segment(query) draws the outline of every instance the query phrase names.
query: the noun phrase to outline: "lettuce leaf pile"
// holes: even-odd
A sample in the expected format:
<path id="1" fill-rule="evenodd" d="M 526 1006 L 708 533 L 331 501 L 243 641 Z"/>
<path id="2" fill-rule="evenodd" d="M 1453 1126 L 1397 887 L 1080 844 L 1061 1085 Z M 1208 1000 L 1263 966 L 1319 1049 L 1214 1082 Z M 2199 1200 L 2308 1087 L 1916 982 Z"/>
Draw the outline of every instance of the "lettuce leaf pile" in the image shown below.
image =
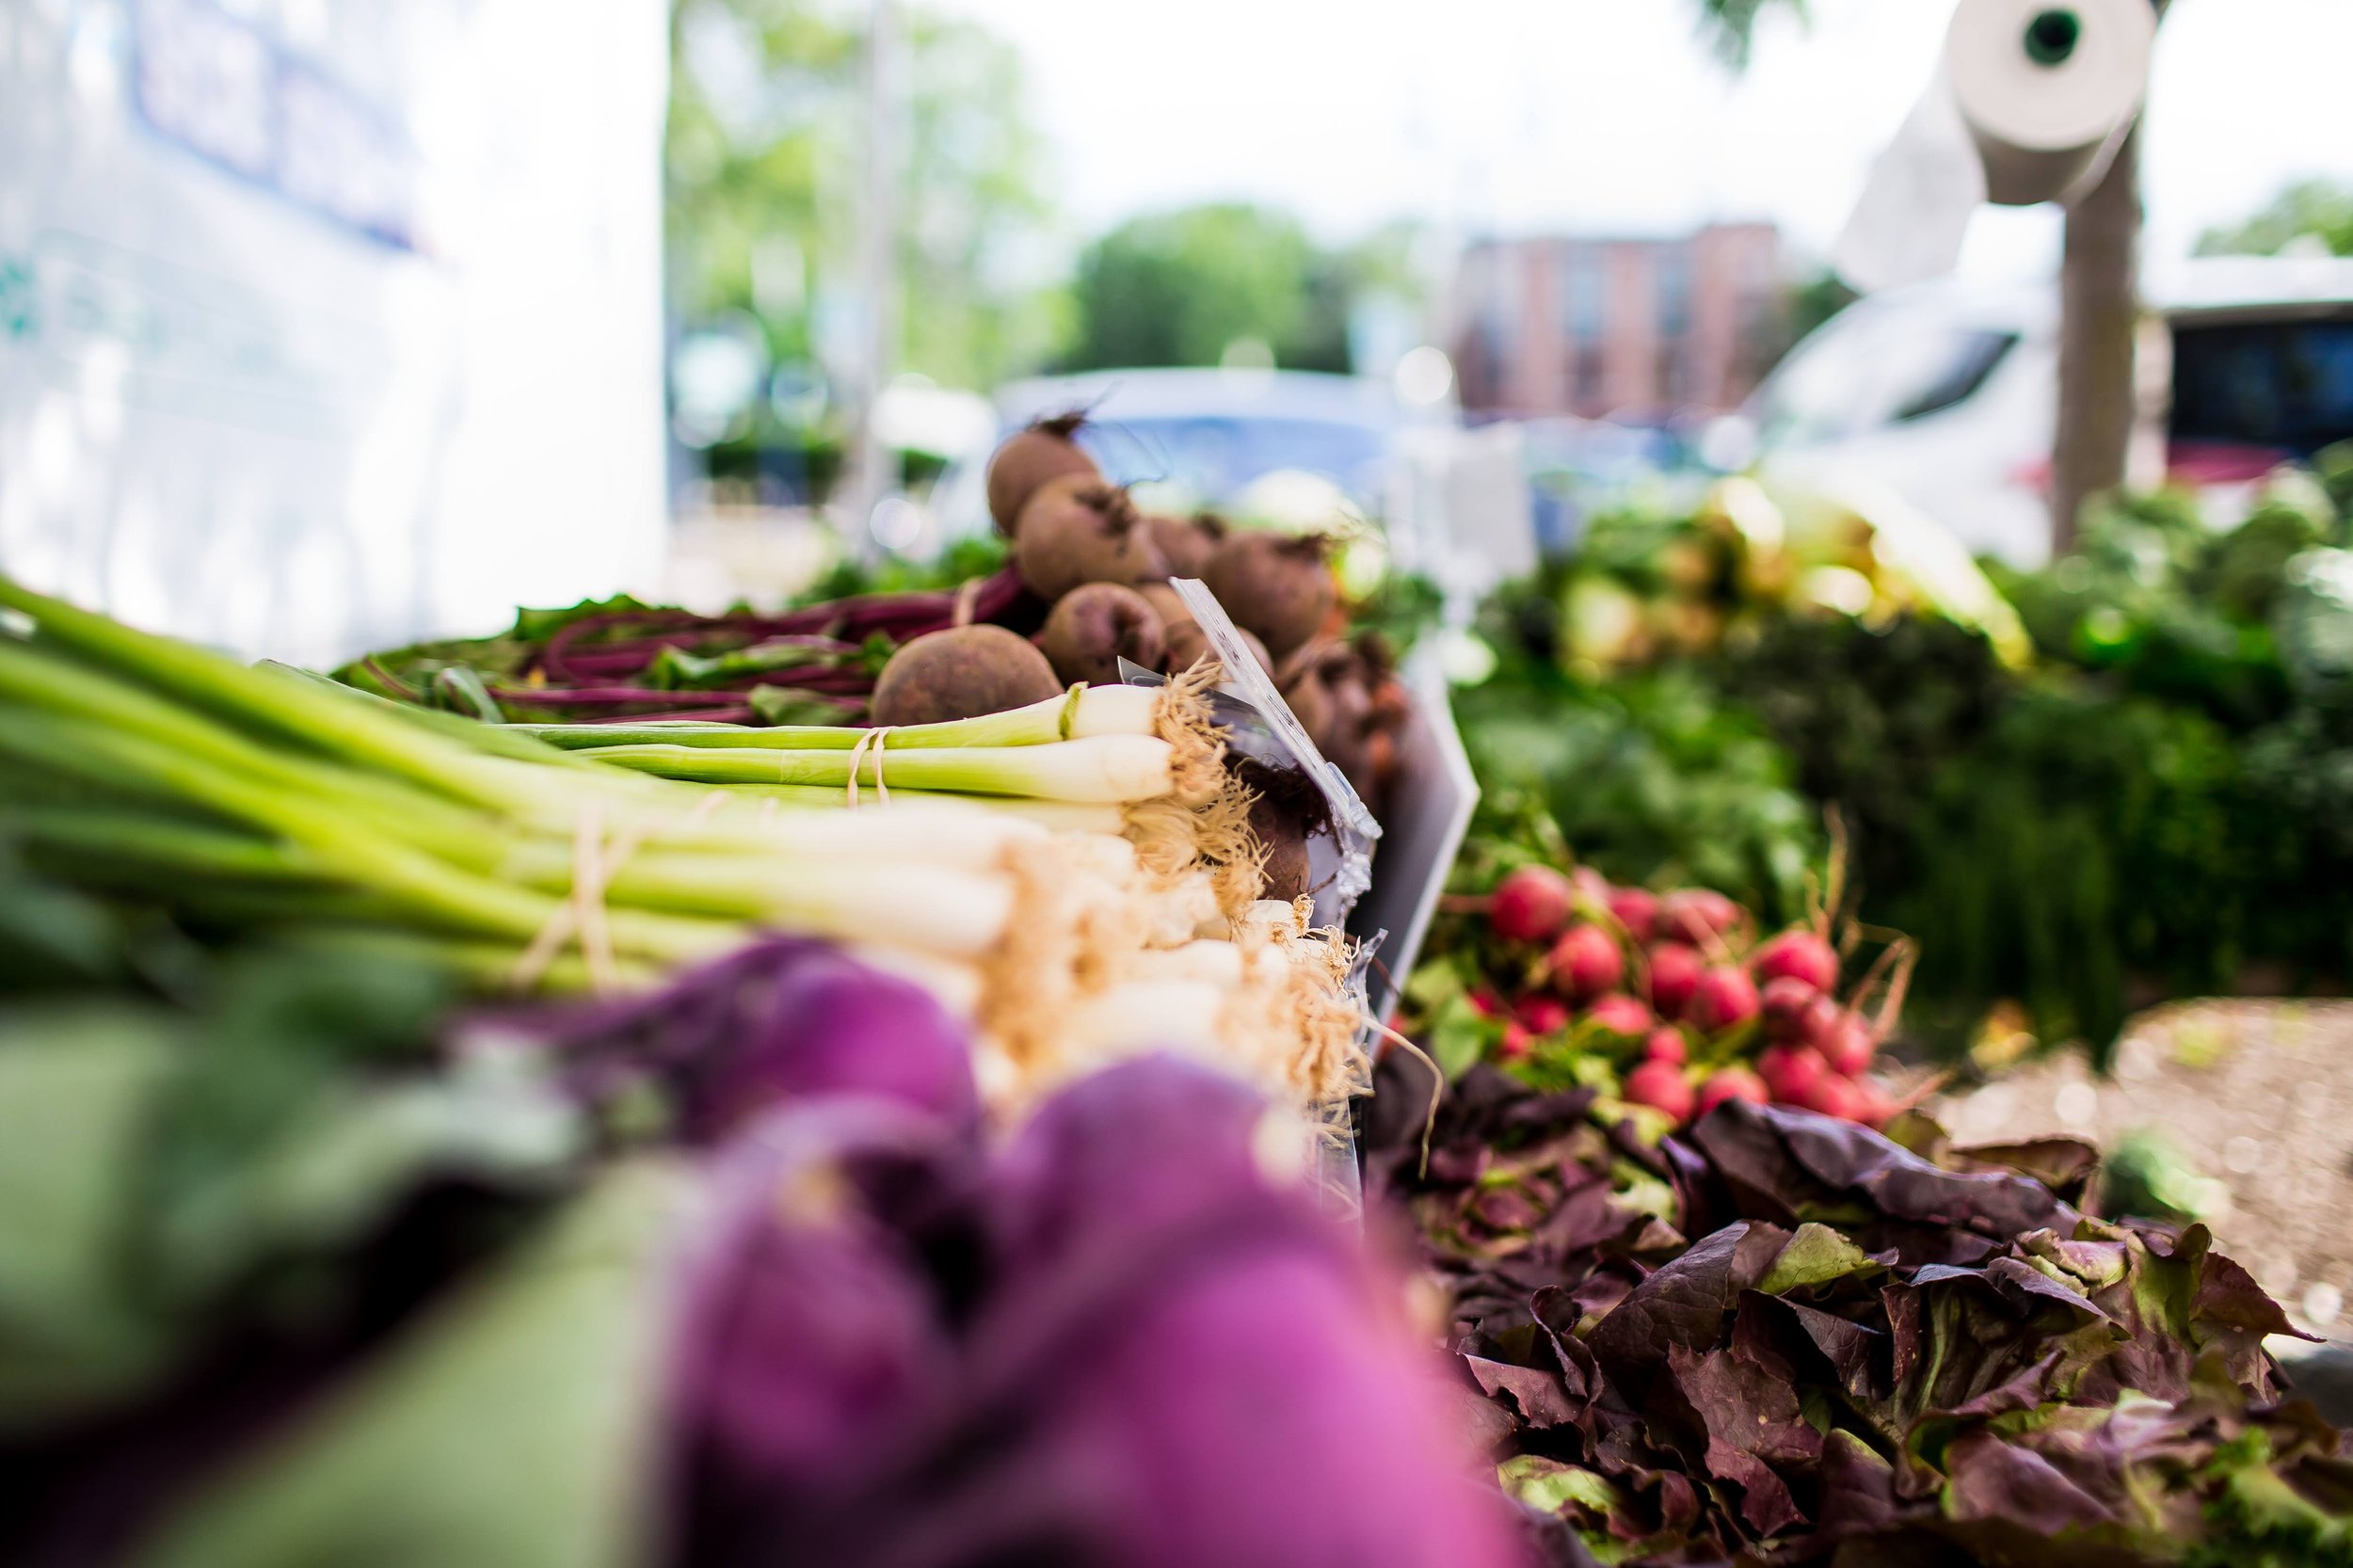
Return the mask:
<path id="1" fill-rule="evenodd" d="M 1592 1125 L 1583 1096 L 1539 1095 L 1477 1072 L 1461 1081 L 1433 1132 L 1426 1168 L 1413 1141 L 1376 1125 L 1371 1170 L 1410 1215 L 1426 1261 L 1450 1291 L 1461 1368 L 1488 1403 L 1501 1479 L 1556 1562 L 2109 1565 L 2353 1563 L 2353 1466 L 2334 1428 L 2287 1391 L 2264 1338 L 2296 1332 L 2279 1306 L 2195 1224 L 2182 1231 L 2103 1220 L 2081 1208 L 2094 1156 L 2070 1141 L 1954 1151 L 1925 1123 L 1900 1129 L 1920 1152 L 1857 1126 L 1783 1109 L 1729 1103 L 1647 1158 L 1640 1144 Z"/>

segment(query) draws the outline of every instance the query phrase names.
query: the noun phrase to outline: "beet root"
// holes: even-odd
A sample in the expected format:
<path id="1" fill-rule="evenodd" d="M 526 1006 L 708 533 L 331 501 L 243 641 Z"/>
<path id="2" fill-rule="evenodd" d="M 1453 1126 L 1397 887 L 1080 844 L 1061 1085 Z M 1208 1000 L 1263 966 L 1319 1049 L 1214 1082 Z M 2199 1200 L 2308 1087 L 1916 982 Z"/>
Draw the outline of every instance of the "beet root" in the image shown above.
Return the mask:
<path id="1" fill-rule="evenodd" d="M 1069 476 L 1101 478 L 1097 464 L 1074 441 L 1075 432 L 1085 423 L 1083 414 L 1072 413 L 1034 422 L 1004 441 L 991 458 L 985 481 L 988 510 L 1000 535 L 1014 536 L 1021 510 L 1039 487 L 1049 480 Z"/>
<path id="2" fill-rule="evenodd" d="M 947 721 L 1018 708 L 1056 696 L 1064 689 L 1047 657 L 1021 636 L 991 624 L 977 624 L 928 633 L 909 641 L 891 656 L 877 680 L 870 706 L 871 724 L 893 727 Z"/>
<path id="3" fill-rule="evenodd" d="M 1165 516 L 1150 516 L 1144 520 L 1171 577 L 1202 578 L 1216 549 L 1227 536 L 1226 524 L 1214 515 L 1204 513 L 1188 520 Z"/>
<path id="4" fill-rule="evenodd" d="M 1250 828 L 1267 852 L 1262 867 L 1263 888 L 1261 898 L 1289 902 L 1310 891 L 1310 866 L 1306 838 L 1296 813 L 1284 808 L 1263 793 L 1252 801 L 1249 813 Z"/>
<path id="5" fill-rule="evenodd" d="M 1196 621 L 1188 618 L 1166 626 L 1164 632 L 1166 668 L 1173 674 L 1188 669 L 1205 655 L 1213 655 L 1215 651 Z M 1242 644 L 1271 678 L 1273 672 L 1273 662 L 1260 640 L 1248 632 L 1237 629 Z"/>
<path id="6" fill-rule="evenodd" d="M 1042 484 L 1021 511 L 1014 544 L 1015 566 L 1026 585 L 1038 597 L 1053 601 L 1083 584 L 1102 582 L 1130 586 L 1167 577 L 1167 569 L 1143 520 L 1121 488 L 1080 475 L 1065 475 Z"/>
<path id="7" fill-rule="evenodd" d="M 1160 670 L 1164 653 L 1162 621 L 1156 610 L 1136 590 L 1108 582 L 1083 584 L 1060 599 L 1048 617 L 1037 644 L 1064 683 L 1116 684 L 1120 680 L 1119 662 L 1122 658 L 1147 669 Z"/>
<path id="8" fill-rule="evenodd" d="M 1278 660 L 1308 642 L 1321 630 L 1337 599 L 1337 588 L 1328 563 L 1330 542 L 1321 536 L 1297 536 L 1250 531 L 1229 536 L 1213 552 L 1203 578 L 1236 624 L 1257 634 Z"/>

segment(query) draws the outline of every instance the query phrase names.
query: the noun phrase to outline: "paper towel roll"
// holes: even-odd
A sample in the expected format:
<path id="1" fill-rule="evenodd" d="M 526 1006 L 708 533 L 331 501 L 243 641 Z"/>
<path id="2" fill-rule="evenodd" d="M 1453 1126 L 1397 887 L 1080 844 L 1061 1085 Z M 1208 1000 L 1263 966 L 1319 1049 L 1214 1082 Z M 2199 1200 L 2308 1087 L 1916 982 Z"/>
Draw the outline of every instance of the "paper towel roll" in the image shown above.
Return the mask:
<path id="1" fill-rule="evenodd" d="M 1957 102 L 1984 167 L 1988 200 L 2019 206 L 2071 198 L 2098 180 L 2138 111 L 2146 88 L 2156 26 L 2153 0 L 1961 0 L 1947 37 L 1944 65 Z"/>

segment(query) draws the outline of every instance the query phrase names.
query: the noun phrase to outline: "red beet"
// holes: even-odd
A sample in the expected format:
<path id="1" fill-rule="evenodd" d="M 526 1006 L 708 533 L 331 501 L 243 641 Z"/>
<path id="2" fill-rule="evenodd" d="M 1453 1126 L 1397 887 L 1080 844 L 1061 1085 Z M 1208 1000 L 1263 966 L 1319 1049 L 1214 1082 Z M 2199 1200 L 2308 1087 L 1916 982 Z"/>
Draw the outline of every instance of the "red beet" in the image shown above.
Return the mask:
<path id="1" fill-rule="evenodd" d="M 1658 902 L 1655 895 L 1640 888 L 1614 888 L 1609 893 L 1607 903 L 1611 915 L 1625 928 L 1631 940 L 1646 943 L 1655 933 Z"/>
<path id="2" fill-rule="evenodd" d="M 1231 535 L 1214 548 L 1203 571 L 1202 579 L 1235 623 L 1257 633 L 1276 659 L 1283 659 L 1316 636 L 1337 597 L 1337 584 L 1330 567 L 1331 541 L 1321 536 L 1293 536 L 1256 531 Z"/>
<path id="3" fill-rule="evenodd" d="M 1054 601 L 1084 583 L 1104 582 L 1131 585 L 1166 577 L 1167 568 L 1125 491 L 1082 473 L 1045 481 L 1030 497 L 1020 511 L 1013 555 L 1021 581 L 1039 598 Z"/>
<path id="4" fill-rule="evenodd" d="M 1787 978 L 1797 980 L 1818 991 L 1832 991 L 1838 982 L 1840 968 L 1837 954 L 1827 941 L 1808 931 L 1792 929 L 1769 939 L 1755 954 L 1755 972 L 1761 981 Z"/>
<path id="5" fill-rule="evenodd" d="M 1657 929 L 1667 936 L 1703 945 L 1708 936 L 1724 935 L 1738 925 L 1743 917 L 1740 907 L 1727 896 L 1706 888 L 1687 888 L 1669 893 L 1658 902 Z"/>
<path id="6" fill-rule="evenodd" d="M 1757 1072 L 1778 1103 L 1810 1106 L 1815 1089 L 1829 1073 L 1823 1057 L 1808 1046 L 1776 1045 L 1764 1051 L 1757 1060 Z"/>
<path id="7" fill-rule="evenodd" d="M 1624 1096 L 1628 1102 L 1653 1107 L 1668 1113 L 1679 1123 L 1689 1120 L 1696 1103 L 1693 1091 L 1682 1068 L 1666 1061 L 1647 1061 L 1634 1069 L 1625 1080 Z"/>
<path id="8" fill-rule="evenodd" d="M 1023 506 L 1040 486 L 1054 478 L 1075 475 L 1099 477 L 1098 466 L 1072 440 L 1085 416 L 1073 413 L 1037 421 L 1007 440 L 993 455 L 985 477 L 988 508 L 1000 533 L 1011 537 Z"/>
<path id="9" fill-rule="evenodd" d="M 1820 993 L 1817 988 L 1795 977 L 1782 976 L 1769 980 L 1759 993 L 1760 1011 L 1767 1033 L 1776 1041 L 1802 1041 L 1807 1043 L 1806 1023 L 1809 1008 Z"/>
<path id="10" fill-rule="evenodd" d="M 1624 977 L 1625 960 L 1615 941 L 1596 926 L 1582 924 L 1571 927 L 1554 945 L 1546 957 L 1554 991 L 1574 1000 L 1584 1000 L 1613 989 Z"/>
<path id="11" fill-rule="evenodd" d="M 1528 1028 L 1515 1020 L 1506 1023 L 1497 1052 L 1505 1061 L 1514 1061 L 1526 1058 L 1532 1052 L 1534 1037 Z"/>
<path id="12" fill-rule="evenodd" d="M 1762 1105 L 1769 1102 L 1769 1092 L 1761 1079 L 1753 1071 L 1740 1066 L 1727 1066 L 1717 1071 L 1707 1080 L 1699 1092 L 1697 1109 L 1702 1116 L 1728 1100 L 1740 1099 Z"/>
<path id="13" fill-rule="evenodd" d="M 1648 954 L 1650 976 L 1650 1001 L 1663 1018 L 1680 1017 L 1690 1002 L 1705 967 L 1699 952 L 1688 945 L 1667 941 L 1651 948 Z"/>
<path id="14" fill-rule="evenodd" d="M 1728 964 L 1712 968 L 1702 975 L 1686 1011 L 1689 1021 L 1705 1033 L 1713 1034 L 1745 1024 L 1756 1016 L 1760 1002 L 1754 984 L 1745 970 Z"/>
<path id="15" fill-rule="evenodd" d="M 1570 1011 L 1565 1004 L 1554 997 L 1539 994 L 1525 999 L 1517 1008 L 1517 1019 L 1533 1034 L 1540 1036 L 1555 1034 L 1566 1029 L 1570 1022 Z"/>
<path id="16" fill-rule="evenodd" d="M 1688 1048 L 1681 1031 L 1671 1026 L 1655 1029 L 1644 1042 L 1643 1053 L 1646 1060 L 1666 1063 L 1679 1067 L 1688 1061 Z"/>
<path id="17" fill-rule="evenodd" d="M 1652 1028 L 1655 1018 L 1649 1007 L 1636 998 L 1621 993 L 1613 993 L 1600 997 L 1593 1002 L 1587 1013 L 1587 1019 L 1607 1032 L 1631 1039 L 1641 1037 Z"/>
<path id="18" fill-rule="evenodd" d="M 1877 1043 L 1866 1020 L 1854 1013 L 1841 1013 L 1839 1024 L 1831 1033 L 1828 1043 L 1818 1048 L 1825 1059 L 1834 1070 L 1849 1078 L 1856 1077 L 1867 1071 L 1876 1054 Z"/>
<path id="19" fill-rule="evenodd" d="M 1574 897 L 1569 880 L 1549 867 L 1531 865 L 1519 868 L 1505 876 L 1496 888 L 1489 910 L 1489 923 L 1497 936 L 1507 941 L 1534 943 L 1551 941 L 1568 922 Z"/>

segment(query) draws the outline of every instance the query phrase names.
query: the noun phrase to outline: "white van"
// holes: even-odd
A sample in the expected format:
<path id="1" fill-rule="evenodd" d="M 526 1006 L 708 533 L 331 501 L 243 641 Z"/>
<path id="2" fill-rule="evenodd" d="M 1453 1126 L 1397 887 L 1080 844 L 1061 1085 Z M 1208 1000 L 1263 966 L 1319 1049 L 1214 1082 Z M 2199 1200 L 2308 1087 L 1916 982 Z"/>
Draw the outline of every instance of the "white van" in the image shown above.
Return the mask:
<path id="1" fill-rule="evenodd" d="M 2048 558 L 2050 529 L 2047 497 L 2056 408 L 2058 308 L 2055 284 L 1990 288 L 1943 281 L 1872 296 L 1849 308 L 1801 342 L 1758 389 L 1741 418 L 1766 477 L 1805 487 L 1840 472 L 1869 474 L 1944 524 L 1973 552 L 2032 567 Z M 2201 260 L 2152 276 L 2147 292 L 2172 329 L 2173 364 L 2167 466 L 2177 480 L 2203 487 L 2245 486 L 2283 463 L 2353 438 L 2353 259 L 2235 257 Z"/>

